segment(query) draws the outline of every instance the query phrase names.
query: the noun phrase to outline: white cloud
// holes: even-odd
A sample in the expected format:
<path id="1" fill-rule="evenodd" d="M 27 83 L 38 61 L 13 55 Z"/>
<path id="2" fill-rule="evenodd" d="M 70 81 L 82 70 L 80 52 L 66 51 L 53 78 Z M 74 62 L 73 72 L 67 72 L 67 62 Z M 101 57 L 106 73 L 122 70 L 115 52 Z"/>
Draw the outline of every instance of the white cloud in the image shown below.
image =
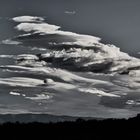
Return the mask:
<path id="1" fill-rule="evenodd" d="M 0 58 L 15 58 L 15 56 L 13 55 L 0 55 Z"/>
<path id="2" fill-rule="evenodd" d="M 43 84 L 43 81 L 41 80 L 31 78 L 21 77 L 10 77 L 8 78 L 0 78 L 0 84 L 5 85 L 7 85 L 15 87 L 19 86 L 20 87 L 35 87 L 41 84 Z"/>
<path id="3" fill-rule="evenodd" d="M 34 97 L 25 97 L 25 98 L 33 100 L 47 100 L 52 98 L 52 96 L 51 95 L 43 94 L 38 94 Z"/>
<path id="4" fill-rule="evenodd" d="M 16 17 L 12 18 L 13 21 L 18 22 L 40 22 L 45 20 L 41 17 L 39 17 L 33 16 L 35 17 L 31 16 L 18 16 L 20 17 Z"/>
<path id="5" fill-rule="evenodd" d="M 126 103 L 126 104 L 131 105 L 140 105 L 140 101 L 138 100 L 128 100 Z"/>
<path id="6" fill-rule="evenodd" d="M 17 96 L 20 96 L 20 93 L 11 91 L 9 94 Z"/>
<path id="7" fill-rule="evenodd" d="M 12 45 L 16 45 L 23 44 L 21 42 L 8 39 L 4 40 L 0 43 L 5 44 Z"/>
<path id="8" fill-rule="evenodd" d="M 38 57 L 34 55 L 30 54 L 22 54 L 17 56 L 17 61 L 19 59 L 32 60 L 38 60 Z"/>
<path id="9" fill-rule="evenodd" d="M 69 15 L 73 15 L 76 14 L 76 11 L 65 11 L 64 13 Z"/>
<path id="10" fill-rule="evenodd" d="M 22 71 L 27 73 L 42 74 L 48 76 L 53 76 L 59 78 L 65 82 L 68 82 L 68 84 L 53 82 L 53 85 L 49 85 L 57 90 L 61 90 L 61 86 L 65 84 L 65 90 L 69 90 L 79 87 L 74 84 L 78 81 L 85 83 L 89 83 L 93 85 L 90 89 L 85 89 L 84 92 L 89 93 L 96 94 L 103 96 L 116 96 L 122 95 L 121 90 L 125 91 L 127 89 L 127 93 L 130 89 L 135 89 L 135 90 L 140 88 L 140 83 L 138 79 L 140 74 L 139 70 L 134 69 L 140 66 L 140 60 L 136 58 L 129 56 L 127 53 L 121 52 L 119 48 L 113 45 L 100 43 L 100 38 L 89 35 L 85 35 L 67 31 L 63 31 L 59 26 L 46 23 L 42 22 L 38 23 L 34 22 L 35 23 L 26 22 L 28 23 L 21 23 L 16 26 L 18 30 L 27 32 L 27 34 L 23 36 L 30 35 L 33 33 L 47 34 L 62 35 L 65 37 L 74 39 L 74 41 L 60 42 L 61 43 L 53 42 L 49 43 L 53 45 L 58 45 L 57 48 L 60 45 L 65 46 L 70 45 L 71 49 L 68 49 L 68 51 L 65 49 L 52 50 L 49 52 L 42 54 L 38 57 L 35 55 L 26 54 L 17 56 L 17 59 L 22 59 L 24 60 L 18 63 L 17 62 L 17 66 L 5 66 L 5 69 L 15 70 Z M 65 68 L 68 70 L 56 69 L 50 68 L 48 63 L 44 61 L 40 61 L 41 56 L 43 60 L 43 58 L 54 58 L 54 60 L 58 58 L 64 58 L 61 62 L 68 60 L 72 58 L 72 61 L 74 61 L 74 66 L 80 66 L 80 68 L 87 68 L 89 71 L 89 68 L 98 68 L 105 69 L 105 73 L 110 73 L 113 77 L 117 72 L 117 74 L 126 70 L 130 70 L 129 74 L 127 78 L 125 76 L 114 79 L 112 81 L 100 80 L 93 77 L 91 78 L 86 78 L 84 77 L 69 71 L 69 68 Z M 102 84 L 105 86 L 109 86 L 112 88 L 117 88 L 122 85 L 126 88 L 126 89 L 122 89 L 118 90 L 117 92 L 104 92 L 107 90 L 101 90 L 96 88 L 96 84 Z M 72 48 L 72 45 L 79 45 L 79 48 Z M 23 79 L 17 84 L 23 84 Z M 6 82 L 3 78 L 0 82 Z M 107 64 L 110 64 L 109 67 L 105 68 Z M 28 85 L 32 85 L 32 79 L 30 84 L 30 81 Z M 33 85 L 38 85 L 33 82 Z M 11 85 L 13 83 L 9 81 Z M 118 92 L 118 95 L 114 94 Z M 42 82 L 38 81 L 37 83 Z M 94 88 L 95 84 L 95 90 Z"/>
<path id="11" fill-rule="evenodd" d="M 89 46 L 95 44 L 93 43 L 98 43 L 100 40 L 100 38 L 89 35 L 84 35 L 71 32 L 65 31 L 60 30 L 61 27 L 59 26 L 53 25 L 46 23 L 29 23 L 28 21 L 25 23 L 20 23 L 20 24 L 16 26 L 16 30 L 17 29 L 20 31 L 30 32 L 34 31 L 34 33 L 52 34 L 56 34 L 61 35 L 68 36 L 73 38 L 77 40 L 74 42 L 73 43 L 84 46 Z"/>
<path id="12" fill-rule="evenodd" d="M 80 88 L 79 91 L 82 92 L 94 94 L 101 96 L 115 97 L 119 97 L 121 96 L 117 95 L 105 92 L 101 90 L 94 88 Z"/>

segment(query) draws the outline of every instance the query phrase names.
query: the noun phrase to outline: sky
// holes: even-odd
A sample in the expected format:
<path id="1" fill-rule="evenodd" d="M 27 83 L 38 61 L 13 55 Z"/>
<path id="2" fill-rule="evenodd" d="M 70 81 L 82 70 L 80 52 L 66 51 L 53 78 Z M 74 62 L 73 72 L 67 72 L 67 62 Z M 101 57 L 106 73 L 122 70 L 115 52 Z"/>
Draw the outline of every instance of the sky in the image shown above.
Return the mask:
<path id="1" fill-rule="evenodd" d="M 140 1 L 138 0 L 0 0 L 0 53 L 1 57 L 0 66 L 1 66 L 0 73 L 1 77 L 0 80 L 2 89 L 0 87 L 1 97 L 0 99 L 1 103 L 0 113 L 4 111 L 26 112 L 30 111 L 35 112 L 50 112 L 55 114 L 76 115 L 88 115 L 88 113 L 93 116 L 103 117 L 114 116 L 123 116 L 127 117 L 134 114 L 139 111 L 139 107 L 134 106 L 139 104 L 139 90 L 140 84 L 139 71 L 133 69 L 139 69 L 139 59 L 134 59 L 126 55 L 122 51 L 134 56 L 140 57 L 139 39 L 140 29 L 139 27 L 140 23 Z M 33 39 L 39 36 L 35 33 L 32 40 L 25 37 L 15 38 L 25 32 L 25 24 L 15 23 L 11 18 L 24 15 L 44 17 L 45 21 L 44 22 L 52 25 L 61 26 L 59 33 L 56 29 L 55 34 L 44 36 L 38 39 Z M 84 36 L 85 40 L 80 39 L 79 34 L 87 34 L 102 38 L 102 42 L 116 45 L 121 49 L 121 53 L 117 48 L 111 48 L 110 45 L 103 45 L 94 46 L 93 51 L 86 49 L 74 49 L 74 51 L 68 51 L 64 50 L 65 46 L 60 47 L 56 52 L 57 48 L 51 48 L 48 42 L 53 44 L 53 41 L 57 43 L 57 41 L 62 43 L 67 37 L 64 36 L 67 34 L 71 34 L 77 42 L 85 45 L 93 43 L 93 37 L 89 39 Z M 111 73 L 107 70 L 114 70 L 114 71 L 125 75 L 110 75 L 86 73 L 85 68 L 89 71 Z M 2 44 L 1 41 L 6 39 L 19 40 L 24 43 L 20 45 L 14 45 Z M 41 25 L 26 23 L 26 27 L 32 30 L 36 27 L 42 29 L 42 23 Z M 51 59 L 48 56 L 48 61 L 53 61 L 48 64 L 40 60 L 46 59 L 39 55 L 35 54 L 46 53 Z M 44 86 L 44 78 L 53 80 L 50 86 Z M 48 98 L 50 94 L 49 102 L 42 101 L 38 102 L 37 98 Z M 103 97 L 99 95 L 112 96 L 111 94 L 117 98 Z M 47 50 L 40 50 L 39 47 L 47 49 L 48 45 L 50 47 L 49 51 Z M 15 27 L 21 27 L 22 31 L 15 30 Z M 57 59 L 57 56 L 62 56 L 67 59 Z M 71 33 L 69 32 L 78 33 L 78 36 Z M 31 86 L 33 88 L 24 88 L 27 86 Z M 54 67 L 61 68 L 53 70 Z M 59 36 L 60 32 L 64 37 Z M 8 88 L 3 87 L 4 83 Z M 18 85 L 23 86 L 19 88 L 16 86 Z M 77 53 L 81 57 L 77 58 Z M 72 73 L 71 70 L 77 71 Z M 85 58 L 89 55 L 89 59 Z M 130 76 L 126 75 L 130 72 Z M 27 58 L 32 58 L 31 61 Z M 61 62 L 60 65 L 56 62 Z M 74 60 L 72 59 L 75 54 Z M 83 73 L 81 67 L 83 67 Z M 38 70 L 38 65 L 40 69 Z"/>
<path id="2" fill-rule="evenodd" d="M 127 52 L 131 55 L 135 56 L 140 57 L 138 53 L 140 50 L 140 27 L 139 29 L 140 23 L 140 1 L 138 0 L 81 0 L 23 0 L 0 0 L 0 17 L 11 17 L 24 15 L 43 16 L 47 19 L 47 22 L 52 24 L 59 25 L 65 30 L 76 32 L 84 34 L 88 34 L 96 36 L 102 38 L 103 42 L 113 44 L 119 47 L 123 51 Z M 70 14 L 65 11 L 73 12 L 74 10 L 74 14 Z M 0 29 L 0 32 L 4 32 L 4 29 Z"/>

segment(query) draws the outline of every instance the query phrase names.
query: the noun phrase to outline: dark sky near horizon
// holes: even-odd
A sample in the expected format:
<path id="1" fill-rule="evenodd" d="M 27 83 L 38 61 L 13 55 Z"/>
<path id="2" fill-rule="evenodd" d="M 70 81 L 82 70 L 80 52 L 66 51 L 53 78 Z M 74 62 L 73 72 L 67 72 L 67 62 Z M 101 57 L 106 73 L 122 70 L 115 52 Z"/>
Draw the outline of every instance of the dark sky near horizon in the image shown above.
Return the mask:
<path id="1" fill-rule="evenodd" d="M 121 48 L 122 51 L 128 52 L 132 55 L 137 55 L 137 52 L 140 52 L 140 0 L 0 0 L 0 17 L 9 17 L 25 15 L 30 15 L 45 16 L 48 23 L 59 25 L 65 30 L 86 34 L 90 34 L 96 36 L 101 37 L 105 42 L 114 44 Z M 65 14 L 65 11 L 72 11 L 76 11 L 76 14 L 72 15 Z"/>

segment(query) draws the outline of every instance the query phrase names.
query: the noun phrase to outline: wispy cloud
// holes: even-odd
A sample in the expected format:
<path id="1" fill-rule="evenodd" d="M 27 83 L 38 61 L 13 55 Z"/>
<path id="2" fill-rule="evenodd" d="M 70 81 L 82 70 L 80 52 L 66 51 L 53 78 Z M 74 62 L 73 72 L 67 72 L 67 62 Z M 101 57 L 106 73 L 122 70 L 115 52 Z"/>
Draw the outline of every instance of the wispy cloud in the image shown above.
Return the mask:
<path id="1" fill-rule="evenodd" d="M 66 11 L 63 13 L 70 15 L 75 15 L 76 13 L 76 11 Z"/>

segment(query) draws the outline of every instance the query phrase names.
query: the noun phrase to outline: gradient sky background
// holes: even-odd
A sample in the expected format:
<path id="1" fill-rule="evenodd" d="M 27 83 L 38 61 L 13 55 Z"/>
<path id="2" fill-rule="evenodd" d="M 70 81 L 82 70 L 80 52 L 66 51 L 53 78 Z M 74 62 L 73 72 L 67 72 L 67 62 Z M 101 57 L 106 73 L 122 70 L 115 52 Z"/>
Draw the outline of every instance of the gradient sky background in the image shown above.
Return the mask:
<path id="1" fill-rule="evenodd" d="M 130 54 L 135 56 L 140 57 L 137 53 L 140 52 L 140 0 L 0 0 L 0 17 L 11 17 L 24 15 L 28 15 L 45 16 L 48 23 L 59 25 L 64 29 L 62 30 L 67 30 L 85 34 L 89 34 L 103 38 L 103 42 L 115 44 L 116 46 L 120 47 L 122 51 L 128 52 Z M 9 25 L 4 23 L 0 23 L 1 39 L 12 32 Z M 72 11 L 76 11 L 76 14 L 71 15 L 64 12 L 67 11 Z"/>

